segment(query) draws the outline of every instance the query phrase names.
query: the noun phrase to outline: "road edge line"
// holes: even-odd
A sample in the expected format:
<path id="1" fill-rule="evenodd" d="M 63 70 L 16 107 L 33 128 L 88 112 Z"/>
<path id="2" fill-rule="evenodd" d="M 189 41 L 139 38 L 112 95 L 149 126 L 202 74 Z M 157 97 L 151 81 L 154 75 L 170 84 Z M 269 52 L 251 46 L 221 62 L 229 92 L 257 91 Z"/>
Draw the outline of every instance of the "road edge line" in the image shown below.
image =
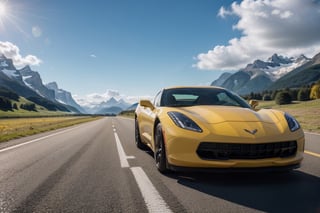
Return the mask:
<path id="1" fill-rule="evenodd" d="M 48 138 L 61 134 L 62 134 L 69 131 L 73 130 L 77 128 L 78 128 L 80 127 L 75 127 L 70 129 L 69 129 L 55 133 L 39 138 L 29 141 L 15 145 L 5 148 L 0 150 L 0 153 L 14 149 L 18 148 L 25 145 L 32 143 Z"/>

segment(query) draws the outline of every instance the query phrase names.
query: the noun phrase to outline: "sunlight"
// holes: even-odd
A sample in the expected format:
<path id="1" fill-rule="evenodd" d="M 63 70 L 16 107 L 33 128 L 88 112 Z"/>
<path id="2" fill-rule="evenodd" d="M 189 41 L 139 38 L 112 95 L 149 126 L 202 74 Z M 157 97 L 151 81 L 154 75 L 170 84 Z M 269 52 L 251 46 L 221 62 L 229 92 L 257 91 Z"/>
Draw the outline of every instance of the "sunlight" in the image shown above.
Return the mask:
<path id="1" fill-rule="evenodd" d="M 8 2 L 4 1 L 0 1 L 0 29 L 1 31 L 4 27 L 5 23 L 5 19 L 7 19 L 8 13 L 7 5 L 6 3 Z"/>
<path id="2" fill-rule="evenodd" d="M 12 6 L 8 0 L 0 0 L 0 31 L 3 32 L 7 31 L 6 26 L 10 26 L 11 27 L 13 26 L 19 29 L 20 29 L 20 27 L 16 21 L 17 17 L 13 15 L 11 6 Z M 18 12 L 18 10 L 15 10 L 15 14 L 19 13 Z"/>
<path id="3" fill-rule="evenodd" d="M 0 19 L 1 19 L 6 16 L 7 9 L 6 8 L 6 4 L 4 2 L 0 2 Z"/>

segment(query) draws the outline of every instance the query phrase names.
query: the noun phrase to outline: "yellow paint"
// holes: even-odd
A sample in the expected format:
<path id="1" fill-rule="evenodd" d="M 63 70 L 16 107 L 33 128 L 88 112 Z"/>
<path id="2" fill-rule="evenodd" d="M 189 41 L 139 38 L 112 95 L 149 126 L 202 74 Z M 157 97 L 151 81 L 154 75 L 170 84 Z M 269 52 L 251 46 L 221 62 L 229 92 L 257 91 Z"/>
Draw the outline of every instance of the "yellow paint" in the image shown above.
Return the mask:
<path id="1" fill-rule="evenodd" d="M 156 120 L 159 120 L 165 133 L 165 139 L 167 160 L 171 165 L 189 167 L 239 168 L 244 167 L 255 167 L 286 166 L 299 163 L 303 160 L 303 152 L 305 140 L 303 131 L 301 128 L 294 132 L 290 131 L 286 120 L 282 111 L 267 109 L 256 111 L 246 108 L 227 106 L 210 106 L 206 105 L 187 107 L 156 107 L 149 102 L 142 101 L 144 106 L 138 106 L 136 110 L 136 114 L 139 125 L 140 134 L 143 142 L 153 149 L 154 145 L 154 130 Z M 285 158 L 272 158 L 253 160 L 204 160 L 199 157 L 196 152 L 197 148 L 201 142 L 241 143 L 246 143 L 250 144 L 257 143 L 282 142 L 285 141 L 297 141 L 298 148 L 296 156 Z M 180 112 L 192 120 L 203 130 L 201 133 L 180 128 L 171 119 L 167 113 L 171 111 Z M 257 130 L 255 134 L 250 134 L 246 129 L 250 131 Z M 151 137 L 144 137 L 146 135 Z M 150 103 L 152 107 L 149 107 Z"/>

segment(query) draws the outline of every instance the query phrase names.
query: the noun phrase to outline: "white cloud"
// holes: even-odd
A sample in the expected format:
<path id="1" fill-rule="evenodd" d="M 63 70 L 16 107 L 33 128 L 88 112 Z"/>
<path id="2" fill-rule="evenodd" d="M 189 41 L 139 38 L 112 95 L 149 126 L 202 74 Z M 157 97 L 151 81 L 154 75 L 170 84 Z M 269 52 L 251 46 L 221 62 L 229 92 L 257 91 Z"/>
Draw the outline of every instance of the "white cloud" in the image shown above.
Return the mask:
<path id="1" fill-rule="evenodd" d="M 117 98 L 120 97 L 120 93 L 118 91 L 114 90 L 107 90 L 106 95 L 108 97 L 113 97 Z"/>
<path id="2" fill-rule="evenodd" d="M 218 15 L 219 16 L 223 18 L 226 18 L 226 16 L 234 14 L 233 13 L 231 11 L 227 10 L 223 7 L 222 6 L 219 10 Z"/>
<path id="3" fill-rule="evenodd" d="M 94 58 L 98 57 L 94 54 L 91 54 L 90 57 Z"/>
<path id="4" fill-rule="evenodd" d="M 20 49 L 15 45 L 10 42 L 1 42 L 0 40 L 0 54 L 3 54 L 8 58 L 12 59 L 14 64 L 17 68 L 21 68 L 27 65 L 38 65 L 42 62 L 40 59 L 33 55 L 28 55 L 24 57 L 20 55 Z"/>
<path id="5" fill-rule="evenodd" d="M 312 0 L 243 0 L 241 3 L 233 2 L 229 11 L 222 6 L 218 13 L 218 17 L 226 18 L 231 15 L 239 17 L 238 21 L 233 27 L 233 29 L 241 31 L 243 35 L 239 38 L 232 38 L 227 45 L 218 45 L 206 53 L 202 53 L 197 56 L 198 61 L 194 66 L 200 69 L 209 70 L 236 70 L 242 67 L 256 59 L 266 59 L 274 53 L 278 53 L 288 56 L 295 56 L 303 53 L 311 57 L 320 51 L 320 2 Z"/>
<path id="6" fill-rule="evenodd" d="M 125 102 L 130 103 L 132 104 L 137 102 L 141 99 L 150 99 L 150 100 L 154 97 L 150 96 L 129 96 L 122 94 L 119 93 L 119 91 L 113 90 L 108 90 L 104 93 L 94 93 L 86 95 L 84 96 L 86 97 L 81 97 L 77 95 L 73 95 L 73 97 L 76 101 L 77 103 L 83 107 L 93 108 L 95 106 L 107 101 L 111 98 L 115 98 L 117 100 L 123 99 Z"/>
<path id="7" fill-rule="evenodd" d="M 42 36 L 42 31 L 40 27 L 38 26 L 33 26 L 32 28 L 32 32 L 33 36 L 37 38 Z"/>

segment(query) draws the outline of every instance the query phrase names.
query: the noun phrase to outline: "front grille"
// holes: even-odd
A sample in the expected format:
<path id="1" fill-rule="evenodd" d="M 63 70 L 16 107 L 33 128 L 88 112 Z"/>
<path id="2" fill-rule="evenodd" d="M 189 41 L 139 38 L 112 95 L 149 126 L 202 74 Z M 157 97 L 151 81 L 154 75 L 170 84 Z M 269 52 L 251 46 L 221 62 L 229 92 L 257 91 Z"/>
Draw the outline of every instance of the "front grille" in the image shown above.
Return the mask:
<path id="1" fill-rule="evenodd" d="M 279 142 L 256 144 L 251 144 L 229 143 L 203 142 L 201 142 L 196 152 L 200 158 L 210 160 L 217 160 L 240 159 L 259 159 L 279 157 L 283 158 L 292 156 L 296 154 L 297 148 L 297 141 L 289 141 L 287 142 Z"/>

